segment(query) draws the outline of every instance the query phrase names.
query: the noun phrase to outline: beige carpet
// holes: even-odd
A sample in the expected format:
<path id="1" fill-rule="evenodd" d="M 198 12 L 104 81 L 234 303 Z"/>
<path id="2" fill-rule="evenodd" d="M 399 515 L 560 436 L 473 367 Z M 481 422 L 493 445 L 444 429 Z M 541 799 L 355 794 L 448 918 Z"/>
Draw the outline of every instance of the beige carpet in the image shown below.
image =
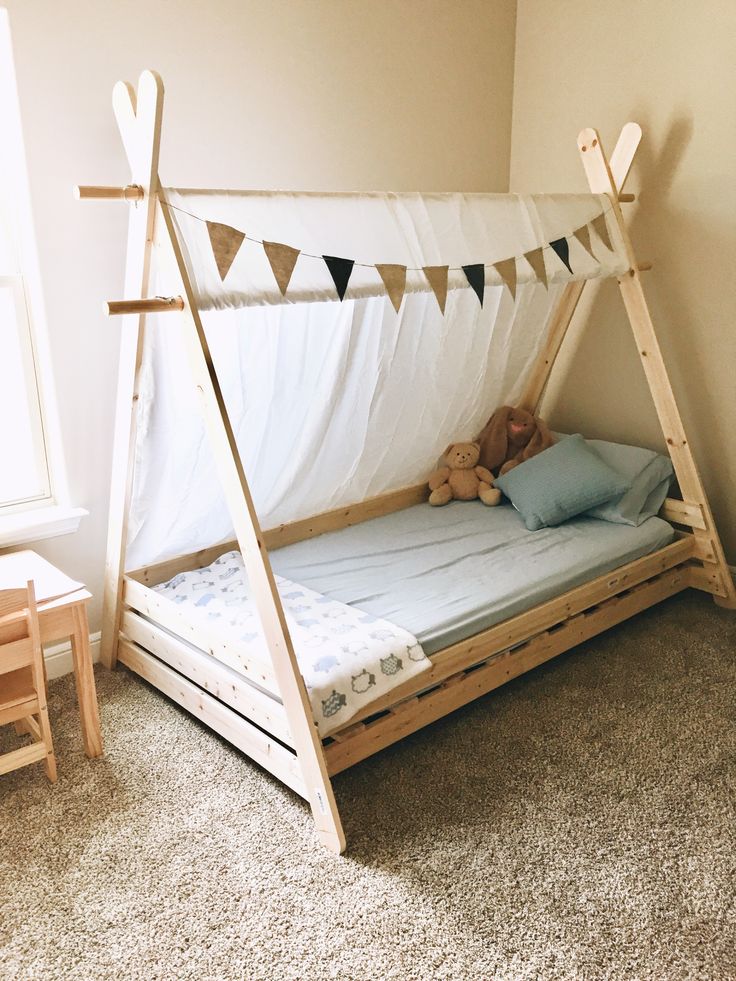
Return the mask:
<path id="1" fill-rule="evenodd" d="M 151 689 L 124 671 L 97 674 L 108 756 L 92 763 L 82 756 L 70 677 L 52 684 L 51 709 L 59 757 L 60 783 L 49 789 L 40 766 L 0 778 L 0 976 L 4 979 L 367 979 L 710 979 L 736 979 L 734 700 L 736 693 L 736 616 L 718 609 L 704 596 L 684 594 L 558 659 L 335 779 L 350 848 L 348 856 L 335 859 L 316 845 L 305 804 Z"/>

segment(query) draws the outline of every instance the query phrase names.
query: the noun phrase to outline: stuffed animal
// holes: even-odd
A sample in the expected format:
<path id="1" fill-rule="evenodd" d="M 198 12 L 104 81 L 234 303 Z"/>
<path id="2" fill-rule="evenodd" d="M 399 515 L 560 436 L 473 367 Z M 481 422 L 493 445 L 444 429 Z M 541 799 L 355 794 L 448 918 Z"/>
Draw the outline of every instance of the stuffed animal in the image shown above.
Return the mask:
<path id="1" fill-rule="evenodd" d="M 553 445 L 554 440 L 546 424 L 540 419 L 524 409 L 504 406 L 495 411 L 476 440 L 480 445 L 480 464 L 490 470 L 502 474 Z"/>
<path id="2" fill-rule="evenodd" d="M 486 505 L 493 506 L 500 502 L 501 492 L 493 486 L 493 477 L 487 469 L 477 465 L 481 448 L 478 443 L 457 443 L 448 445 L 443 455 L 447 465 L 432 473 L 428 481 L 430 492 L 429 503 L 434 506 L 444 505 L 454 499 L 468 501 L 478 498 Z"/>

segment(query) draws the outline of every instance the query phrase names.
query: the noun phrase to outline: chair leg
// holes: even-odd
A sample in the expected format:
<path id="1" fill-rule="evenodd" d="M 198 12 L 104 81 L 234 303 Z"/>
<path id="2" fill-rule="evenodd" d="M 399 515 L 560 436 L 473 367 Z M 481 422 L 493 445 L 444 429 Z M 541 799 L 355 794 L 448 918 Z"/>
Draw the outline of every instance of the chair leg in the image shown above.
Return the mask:
<path id="1" fill-rule="evenodd" d="M 51 730 L 50 726 L 45 698 L 39 705 L 39 711 L 38 716 L 40 729 L 47 752 L 44 762 L 45 772 L 47 777 L 51 783 L 57 782 L 57 771 L 55 755 Z"/>

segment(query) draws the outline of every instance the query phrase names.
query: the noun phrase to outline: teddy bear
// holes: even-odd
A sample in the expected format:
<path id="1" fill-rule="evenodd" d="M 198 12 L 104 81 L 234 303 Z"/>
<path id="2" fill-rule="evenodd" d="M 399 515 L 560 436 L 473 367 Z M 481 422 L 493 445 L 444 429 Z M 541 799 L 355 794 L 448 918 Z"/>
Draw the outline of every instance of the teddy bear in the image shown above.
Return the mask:
<path id="1" fill-rule="evenodd" d="M 545 422 L 524 409 L 504 406 L 494 412 L 477 438 L 480 448 L 479 462 L 482 466 L 501 475 L 553 445 L 554 440 Z"/>
<path id="2" fill-rule="evenodd" d="M 480 445 L 474 442 L 450 444 L 442 454 L 447 465 L 437 470 L 431 474 L 428 481 L 430 492 L 429 503 L 434 506 L 444 505 L 454 499 L 468 501 L 478 498 L 486 505 L 495 506 L 500 502 L 501 492 L 493 486 L 493 478 L 490 472 L 484 467 L 477 465 L 480 453 Z"/>

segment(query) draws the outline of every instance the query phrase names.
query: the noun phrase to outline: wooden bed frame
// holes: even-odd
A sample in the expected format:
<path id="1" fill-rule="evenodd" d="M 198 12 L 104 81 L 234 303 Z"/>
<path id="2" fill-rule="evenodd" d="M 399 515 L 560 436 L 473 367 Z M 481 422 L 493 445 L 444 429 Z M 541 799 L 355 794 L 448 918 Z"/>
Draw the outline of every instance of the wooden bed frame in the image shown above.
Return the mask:
<path id="1" fill-rule="evenodd" d="M 125 314 L 123 321 L 105 585 L 102 660 L 110 669 L 120 660 L 309 801 L 320 840 L 333 852 L 343 852 L 346 842 L 330 778 L 409 734 L 602 631 L 690 586 L 711 593 L 720 605 L 736 609 L 736 592 L 672 391 L 643 292 L 640 272 L 621 214 L 622 191 L 642 133 L 634 123 L 625 125 L 609 162 L 594 129 L 581 131 L 577 144 L 591 191 L 608 195 L 628 253 L 629 269 L 618 281 L 683 499 L 668 498 L 660 514 L 680 528 L 675 542 L 433 655 L 432 668 L 374 703 L 331 737 L 320 739 L 295 655 L 269 561 L 269 550 L 409 507 L 426 499 L 425 483 L 264 531 L 260 528 L 183 258 L 157 173 L 164 90 L 158 74 L 143 72 L 136 92 L 128 82 L 115 85 L 113 107 L 131 168 L 131 184 L 124 188 L 78 187 L 79 198 L 117 198 L 136 203 L 130 213 L 125 300 L 108 303 L 108 312 Z M 180 310 L 181 332 L 237 538 L 233 541 L 131 572 L 125 569 L 127 518 L 132 484 L 139 374 L 147 313 Z M 199 568 L 234 547 L 241 550 L 267 641 L 270 660 L 249 660 L 238 674 L 211 655 L 228 647 L 186 619 L 180 608 L 150 588 L 182 571 Z M 530 411 L 537 408 L 585 284 L 584 280 L 566 285 L 521 401 Z M 177 297 L 148 298 L 154 242 L 170 262 L 181 291 Z"/>

